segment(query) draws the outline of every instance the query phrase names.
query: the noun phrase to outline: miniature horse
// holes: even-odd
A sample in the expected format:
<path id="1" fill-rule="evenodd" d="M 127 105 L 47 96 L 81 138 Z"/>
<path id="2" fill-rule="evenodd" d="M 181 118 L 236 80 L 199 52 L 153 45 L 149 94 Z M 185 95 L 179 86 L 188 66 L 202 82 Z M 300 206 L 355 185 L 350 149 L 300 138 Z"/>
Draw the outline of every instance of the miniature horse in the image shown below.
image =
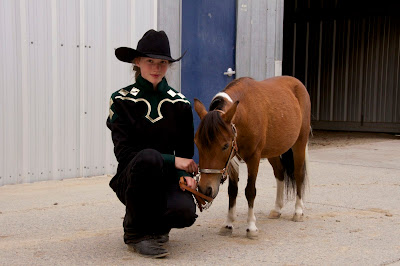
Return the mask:
<path id="1" fill-rule="evenodd" d="M 295 213 L 293 217 L 293 221 L 303 221 L 303 205 L 304 185 L 307 179 L 306 169 L 308 140 L 310 132 L 310 111 L 311 107 L 309 95 L 303 84 L 295 78 L 286 76 L 267 79 L 263 81 L 256 81 L 250 78 L 241 78 L 233 81 L 221 92 L 214 97 L 210 105 L 209 113 L 199 100 L 195 98 L 194 107 L 201 120 L 195 136 L 195 142 L 199 151 L 199 165 L 201 177 L 198 184 L 199 191 L 213 198 L 217 196 L 220 183 L 229 175 L 229 182 L 228 190 L 229 198 L 229 210 L 226 222 L 220 232 L 223 236 L 232 234 L 238 188 L 238 158 L 242 160 L 247 164 L 248 176 L 245 193 L 248 204 L 248 220 L 247 237 L 256 238 L 258 234 L 253 207 L 256 194 L 256 189 L 255 185 L 261 158 L 267 158 L 272 166 L 277 183 L 277 193 L 275 207 L 269 214 L 269 218 L 279 218 L 284 202 L 283 191 L 296 193 Z"/>

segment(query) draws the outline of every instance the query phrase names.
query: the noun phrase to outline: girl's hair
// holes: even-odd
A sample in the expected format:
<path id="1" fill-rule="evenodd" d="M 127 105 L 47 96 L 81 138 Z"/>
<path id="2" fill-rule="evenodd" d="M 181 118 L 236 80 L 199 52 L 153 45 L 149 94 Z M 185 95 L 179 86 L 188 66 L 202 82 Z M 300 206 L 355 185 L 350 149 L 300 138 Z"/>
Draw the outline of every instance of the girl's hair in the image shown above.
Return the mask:
<path id="1" fill-rule="evenodd" d="M 136 66 L 134 62 L 132 62 L 133 68 L 134 73 L 135 71 L 135 79 L 136 81 L 138 77 L 141 73 L 140 68 L 137 66 Z"/>

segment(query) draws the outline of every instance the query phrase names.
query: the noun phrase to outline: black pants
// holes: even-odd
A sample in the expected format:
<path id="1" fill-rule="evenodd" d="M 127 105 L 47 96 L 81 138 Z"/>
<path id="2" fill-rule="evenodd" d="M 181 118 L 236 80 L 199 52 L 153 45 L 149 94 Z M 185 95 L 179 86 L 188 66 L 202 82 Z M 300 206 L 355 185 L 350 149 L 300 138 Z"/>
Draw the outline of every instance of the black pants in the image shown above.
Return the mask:
<path id="1" fill-rule="evenodd" d="M 180 189 L 173 169 L 165 169 L 163 166 L 164 161 L 161 155 L 158 151 L 150 149 L 145 149 L 138 153 L 127 166 L 121 174 L 118 181 L 117 196 L 126 207 L 126 212 L 123 223 L 124 231 L 124 239 L 125 243 L 133 243 L 145 239 L 154 234 L 164 234 L 169 232 L 171 228 L 179 228 L 188 227 L 192 225 L 197 217 L 196 212 L 196 207 L 191 193 Z"/>

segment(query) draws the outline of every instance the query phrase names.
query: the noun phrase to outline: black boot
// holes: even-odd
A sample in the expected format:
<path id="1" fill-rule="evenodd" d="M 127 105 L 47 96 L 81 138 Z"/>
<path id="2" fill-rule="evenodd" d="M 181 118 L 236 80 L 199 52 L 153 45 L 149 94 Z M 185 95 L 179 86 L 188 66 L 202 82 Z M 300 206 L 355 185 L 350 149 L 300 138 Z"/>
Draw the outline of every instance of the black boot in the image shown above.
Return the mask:
<path id="1" fill-rule="evenodd" d="M 151 238 L 150 239 L 146 239 L 136 243 L 129 243 L 127 244 L 129 249 L 131 249 L 141 255 L 146 257 L 157 258 L 161 258 L 165 257 L 169 255 L 168 251 L 164 248 L 160 246 L 160 245 L 155 239 Z"/>
<path id="2" fill-rule="evenodd" d="M 158 243 L 163 244 L 168 242 L 169 240 L 169 233 L 171 230 L 171 228 L 166 229 L 165 228 L 163 229 L 154 230 L 156 231 L 153 233 L 153 237 Z"/>
<path id="3" fill-rule="evenodd" d="M 160 234 L 154 235 L 154 239 L 155 239 L 157 243 L 163 244 L 168 242 L 169 240 L 169 234 L 167 233 L 163 234 Z"/>

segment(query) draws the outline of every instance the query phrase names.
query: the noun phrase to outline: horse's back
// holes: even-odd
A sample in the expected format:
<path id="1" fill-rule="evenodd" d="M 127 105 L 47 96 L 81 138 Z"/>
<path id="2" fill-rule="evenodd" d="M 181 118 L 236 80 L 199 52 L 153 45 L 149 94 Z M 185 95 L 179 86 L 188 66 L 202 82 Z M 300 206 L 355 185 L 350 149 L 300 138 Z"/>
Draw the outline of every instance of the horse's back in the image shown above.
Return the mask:
<path id="1" fill-rule="evenodd" d="M 260 141 L 264 142 L 263 157 L 270 157 L 280 155 L 292 146 L 297 140 L 304 127 L 309 127 L 310 119 L 310 102 L 307 90 L 299 80 L 293 77 L 288 76 L 272 77 L 262 81 L 256 81 L 250 78 L 240 78 L 235 84 L 238 97 L 240 103 L 238 107 L 241 119 L 237 122 L 250 129 L 246 130 L 246 134 L 253 136 L 260 136 L 259 141 L 255 137 L 255 142 Z"/>
<path id="2" fill-rule="evenodd" d="M 309 99 L 308 93 L 304 85 L 296 78 L 289 76 L 280 76 L 276 77 L 273 77 L 259 82 L 262 83 L 264 88 L 268 88 L 274 91 L 279 90 L 286 89 L 290 90 L 299 101 L 307 101 L 307 99 Z"/>
<path id="3" fill-rule="evenodd" d="M 281 115 L 274 112 L 274 110 L 278 110 L 285 109 L 292 110 L 294 116 L 301 109 L 309 109 L 310 103 L 308 92 L 302 83 L 296 78 L 288 76 L 280 76 L 271 78 L 261 81 L 257 81 L 250 78 L 240 78 L 232 85 L 238 88 L 237 99 L 246 106 L 246 110 L 253 110 L 253 112 L 258 112 L 262 110 L 273 115 Z"/>

